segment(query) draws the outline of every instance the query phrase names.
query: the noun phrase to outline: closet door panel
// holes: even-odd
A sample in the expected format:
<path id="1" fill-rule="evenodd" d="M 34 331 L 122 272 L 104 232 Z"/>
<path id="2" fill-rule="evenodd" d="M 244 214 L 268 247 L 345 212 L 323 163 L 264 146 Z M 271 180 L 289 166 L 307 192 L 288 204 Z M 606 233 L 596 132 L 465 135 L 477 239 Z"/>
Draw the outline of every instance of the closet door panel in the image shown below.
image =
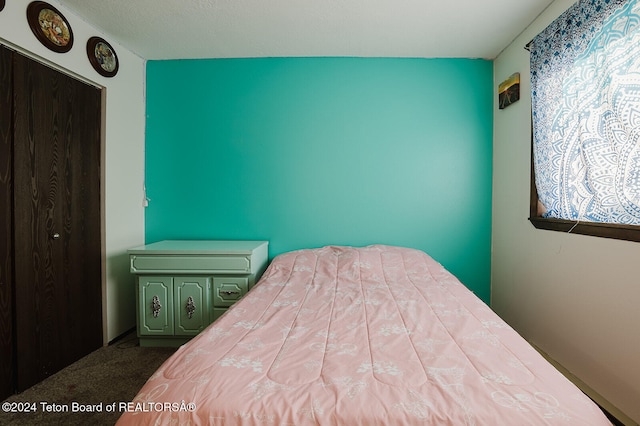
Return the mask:
<path id="1" fill-rule="evenodd" d="M 65 86 L 64 92 L 72 99 L 66 106 L 64 163 L 62 167 L 64 179 L 60 186 L 63 193 L 58 206 L 58 214 L 62 216 L 60 238 L 63 262 L 63 278 L 66 291 L 66 302 L 69 307 L 65 312 L 67 325 L 64 332 L 68 345 L 63 367 L 71 363 L 102 346 L 102 293 L 101 254 L 100 159 L 101 93 L 99 89 L 62 75 Z"/>
<path id="2" fill-rule="evenodd" d="M 100 212 L 100 91 L 21 55 L 14 54 L 14 160 L 15 298 L 16 344 L 20 358 L 17 364 L 17 388 L 23 390 L 101 346 L 102 342 Z"/>
<path id="3" fill-rule="evenodd" d="M 12 239 L 12 140 L 12 52 L 0 45 L 0 360 L 0 400 L 3 400 L 13 392 L 13 373 L 14 357 L 12 344 L 13 340 L 12 277 L 13 254 Z"/>
<path id="4" fill-rule="evenodd" d="M 17 213 L 14 226 L 16 239 L 15 249 L 16 343 L 20 357 L 18 365 L 18 389 L 22 391 L 56 371 L 56 366 L 62 363 L 61 357 L 64 341 L 62 334 L 64 314 L 68 308 L 64 295 L 65 290 L 57 284 L 62 280 L 63 266 L 59 248 L 60 241 L 53 238 L 54 232 L 60 232 L 61 224 L 54 211 L 60 197 L 60 156 L 65 152 L 61 146 L 64 141 L 62 116 L 57 106 L 61 93 L 54 93 L 49 100 L 42 99 L 41 93 L 50 91 L 57 82 L 45 73 L 34 72 L 28 60 L 15 54 L 15 125 L 14 142 L 15 186 L 14 205 Z"/>

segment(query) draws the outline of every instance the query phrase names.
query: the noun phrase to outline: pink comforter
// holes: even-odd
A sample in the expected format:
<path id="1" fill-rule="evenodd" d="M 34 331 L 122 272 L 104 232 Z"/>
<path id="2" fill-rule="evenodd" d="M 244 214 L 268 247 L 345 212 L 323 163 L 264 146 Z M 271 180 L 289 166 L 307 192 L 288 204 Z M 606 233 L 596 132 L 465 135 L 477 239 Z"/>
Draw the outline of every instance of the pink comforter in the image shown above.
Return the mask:
<path id="1" fill-rule="evenodd" d="M 276 257 L 258 284 L 223 316 L 166 361 L 141 390 L 117 424 L 288 425 L 610 425 L 598 407 L 548 363 L 511 328 L 439 264 L 421 251 L 387 246 L 372 246 L 363 248 L 335 247 L 291 252 Z"/>

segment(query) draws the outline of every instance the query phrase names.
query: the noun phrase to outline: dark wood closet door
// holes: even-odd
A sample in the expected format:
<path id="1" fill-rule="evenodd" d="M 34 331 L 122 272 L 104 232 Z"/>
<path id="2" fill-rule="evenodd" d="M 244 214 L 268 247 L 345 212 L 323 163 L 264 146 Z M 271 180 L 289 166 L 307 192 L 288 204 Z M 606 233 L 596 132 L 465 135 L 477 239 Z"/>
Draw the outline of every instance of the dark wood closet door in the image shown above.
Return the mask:
<path id="1" fill-rule="evenodd" d="M 11 232 L 12 228 L 12 146 L 13 142 L 12 131 L 12 52 L 0 46 L 0 361 L 0 400 L 4 399 L 11 394 L 13 387 L 13 339 L 12 278 L 13 253 Z"/>
<path id="2" fill-rule="evenodd" d="M 14 54 L 14 197 L 15 308 L 17 361 L 17 389 L 21 391 L 61 369 L 102 345 L 100 207 L 100 121 L 101 95 L 99 90 L 18 54 Z"/>

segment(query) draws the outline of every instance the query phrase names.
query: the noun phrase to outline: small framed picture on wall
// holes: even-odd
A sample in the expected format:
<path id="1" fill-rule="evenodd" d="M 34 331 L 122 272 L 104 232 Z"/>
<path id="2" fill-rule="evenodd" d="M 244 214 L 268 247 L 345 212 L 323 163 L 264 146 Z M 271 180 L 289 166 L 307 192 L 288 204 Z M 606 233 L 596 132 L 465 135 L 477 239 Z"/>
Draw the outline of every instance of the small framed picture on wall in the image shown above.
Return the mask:
<path id="1" fill-rule="evenodd" d="M 514 73 L 499 85 L 499 109 L 503 109 L 515 102 L 519 100 L 520 96 L 520 73 Z"/>

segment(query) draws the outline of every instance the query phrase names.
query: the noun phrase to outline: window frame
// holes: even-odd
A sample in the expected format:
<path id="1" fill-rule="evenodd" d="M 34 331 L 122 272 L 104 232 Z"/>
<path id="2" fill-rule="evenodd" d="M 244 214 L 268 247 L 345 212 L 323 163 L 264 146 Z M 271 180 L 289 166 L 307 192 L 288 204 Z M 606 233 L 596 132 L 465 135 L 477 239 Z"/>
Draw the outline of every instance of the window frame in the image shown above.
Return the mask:
<path id="1" fill-rule="evenodd" d="M 584 222 L 571 220 L 543 217 L 538 210 L 538 205 L 539 201 L 535 179 L 535 173 L 533 153 L 534 148 L 533 131 L 533 118 L 531 124 L 531 146 L 530 203 L 529 220 L 536 229 L 546 230 L 600 237 L 636 242 L 640 242 L 640 226 L 613 223 L 599 222 Z"/>

